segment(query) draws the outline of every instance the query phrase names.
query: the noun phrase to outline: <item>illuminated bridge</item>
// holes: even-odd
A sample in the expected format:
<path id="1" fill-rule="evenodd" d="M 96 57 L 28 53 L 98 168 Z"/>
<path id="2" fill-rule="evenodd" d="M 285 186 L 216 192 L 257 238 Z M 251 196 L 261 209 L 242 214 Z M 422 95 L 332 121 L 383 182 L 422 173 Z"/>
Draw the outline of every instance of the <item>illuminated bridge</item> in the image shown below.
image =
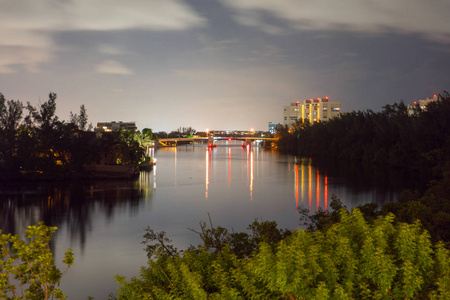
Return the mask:
<path id="1" fill-rule="evenodd" d="M 243 141 L 243 144 L 249 144 L 253 141 L 262 141 L 264 147 L 270 146 L 272 142 L 277 142 L 278 138 L 253 137 L 195 137 L 190 138 L 165 138 L 157 139 L 156 144 L 159 147 L 175 147 L 179 145 L 182 145 L 198 143 L 203 143 L 214 144 L 215 141 L 220 140 L 239 140 Z"/>

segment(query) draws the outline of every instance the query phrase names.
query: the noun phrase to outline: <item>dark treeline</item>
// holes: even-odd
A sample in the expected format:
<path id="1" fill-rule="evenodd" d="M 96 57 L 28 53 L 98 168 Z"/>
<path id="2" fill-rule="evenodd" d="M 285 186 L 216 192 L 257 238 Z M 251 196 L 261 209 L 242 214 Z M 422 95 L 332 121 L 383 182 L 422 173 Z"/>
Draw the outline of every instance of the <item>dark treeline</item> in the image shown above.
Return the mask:
<path id="1" fill-rule="evenodd" d="M 369 166 L 382 165 L 403 168 L 417 175 L 417 187 L 427 186 L 425 190 L 403 190 L 397 202 L 389 202 L 380 207 L 375 202 L 359 207 L 367 220 L 373 220 L 378 216 L 393 213 L 396 217 L 396 221 L 411 223 L 418 219 L 430 233 L 433 241 L 444 241 L 448 248 L 450 241 L 450 95 L 445 91 L 436 102 L 430 102 L 424 110 L 416 106 L 412 114 L 408 114 L 407 106 L 402 103 L 384 106 L 382 112 L 362 111 L 348 113 L 324 123 L 312 124 L 297 122 L 291 131 L 285 126 L 279 126 L 278 131 L 280 138 L 278 146 L 281 152 L 302 156 L 323 157 L 355 161 Z M 321 229 L 337 222 L 337 216 L 322 211 L 312 217 L 313 229 Z"/>
<path id="2" fill-rule="evenodd" d="M 374 164 L 387 164 L 391 166 L 407 168 L 411 170 L 421 170 L 425 168 L 440 166 L 448 156 L 450 152 L 450 95 L 446 92 L 435 102 L 430 102 L 424 110 L 416 106 L 413 114 L 409 115 L 407 107 L 403 102 L 384 106 L 382 112 L 374 112 L 370 110 L 346 113 L 327 122 L 317 123 L 311 125 L 307 122 L 298 121 L 291 130 L 285 126 L 278 126 L 278 132 L 280 139 L 278 146 L 280 151 L 294 155 L 320 157 L 329 157 L 359 161 Z"/>
<path id="3" fill-rule="evenodd" d="M 83 173 L 85 166 L 98 163 L 102 154 L 109 153 L 114 153 L 118 163 L 125 164 L 135 164 L 143 156 L 143 151 L 135 137 L 126 132 L 114 132 L 110 134 L 103 134 L 89 131 L 87 113 L 84 105 L 81 106 L 79 114 L 70 113 L 70 121 L 61 121 L 56 114 L 56 93 L 50 93 L 48 100 L 36 107 L 32 106 L 29 102 L 25 106 L 20 100 L 7 100 L 0 92 L 0 179 L 22 178 L 27 176 L 52 177 L 58 177 Z"/>

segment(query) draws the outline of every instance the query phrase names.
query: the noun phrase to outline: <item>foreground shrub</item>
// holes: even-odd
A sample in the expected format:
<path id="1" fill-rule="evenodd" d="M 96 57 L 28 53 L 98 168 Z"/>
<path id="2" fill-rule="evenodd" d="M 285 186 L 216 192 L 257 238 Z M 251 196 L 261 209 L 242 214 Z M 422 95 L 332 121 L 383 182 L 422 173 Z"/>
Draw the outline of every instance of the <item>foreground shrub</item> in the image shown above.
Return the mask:
<path id="1" fill-rule="evenodd" d="M 4 234 L 0 231 L 0 299 L 65 299 L 65 295 L 57 287 L 63 274 L 55 265 L 52 253 L 49 246 L 52 235 L 56 231 L 57 227 L 48 227 L 41 222 L 36 226 L 29 226 L 26 232 L 26 240 L 22 240 L 19 235 Z M 73 254 L 71 249 L 68 249 L 65 254 L 65 258 L 63 263 L 67 265 L 67 270 L 73 263 Z"/>
<path id="2" fill-rule="evenodd" d="M 117 276 L 116 279 L 120 285 L 118 299 L 308 299 L 450 299 L 450 252 L 439 243 L 433 246 L 428 233 L 422 228 L 419 222 L 412 224 L 399 223 L 393 226 L 395 217 L 391 214 L 379 218 L 370 224 L 366 222 L 359 210 L 355 209 L 351 214 L 343 210 L 340 214 L 340 222 L 332 225 L 326 230 L 312 232 L 300 230 L 275 243 L 260 242 L 256 251 L 248 257 L 239 257 L 231 251 L 230 245 L 226 245 L 219 251 L 214 252 L 202 246 L 180 253 L 171 255 L 163 251 L 159 252 L 155 259 L 149 261 L 148 267 L 142 268 L 140 277 L 126 281 L 124 277 Z"/>

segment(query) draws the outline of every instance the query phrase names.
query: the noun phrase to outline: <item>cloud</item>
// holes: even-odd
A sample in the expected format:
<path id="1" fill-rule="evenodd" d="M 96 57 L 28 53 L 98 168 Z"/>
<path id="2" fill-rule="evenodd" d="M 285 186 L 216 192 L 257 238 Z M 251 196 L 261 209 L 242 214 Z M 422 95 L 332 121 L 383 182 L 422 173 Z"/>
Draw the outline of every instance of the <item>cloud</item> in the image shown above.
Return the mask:
<path id="1" fill-rule="evenodd" d="M 106 55 L 110 55 L 113 56 L 118 55 L 122 55 L 131 54 L 129 51 L 125 50 L 124 50 L 120 47 L 110 45 L 106 44 L 100 44 L 97 48 L 99 53 Z"/>
<path id="2" fill-rule="evenodd" d="M 41 48 L 25 47 L 20 47 L 9 46 L 5 47 L 0 47 L 0 73 L 14 73 L 22 69 L 30 73 L 40 72 L 39 65 L 43 63 L 51 61 L 52 57 L 51 53 L 46 50 Z"/>
<path id="3" fill-rule="evenodd" d="M 135 0 L 131 3 L 123 0 L 68 0 L 64 1 L 56 0 L 0 0 L 0 53 L 4 51 L 5 46 L 21 47 L 16 56 L 22 53 L 26 54 L 23 60 L 15 59 L 10 62 L 2 59 L 0 63 L 0 70 L 15 70 L 14 64 L 20 64 L 29 69 L 28 63 L 34 65 L 40 61 L 27 60 L 27 49 L 39 48 L 39 52 L 46 52 L 45 56 L 41 54 L 34 56 L 44 58 L 41 62 L 46 62 L 55 50 L 53 38 L 56 33 L 68 31 L 105 31 L 139 29 L 144 30 L 165 31 L 184 30 L 205 25 L 206 21 L 189 6 L 180 0 Z"/>
<path id="4" fill-rule="evenodd" d="M 16 0 L 12 1 L 6 0 L 0 0 L 0 23 L 3 27 L 20 30 L 53 31 L 78 30 L 116 30 L 137 29 L 160 30 L 182 30 L 204 25 L 206 21 L 180 0 L 167 0 L 163 1 L 153 0 L 135 0 L 131 3 L 120 0 L 69 0 L 65 1 L 53 0 Z"/>
<path id="5" fill-rule="evenodd" d="M 278 0 L 275 6 L 271 0 L 222 0 L 223 3 L 235 9 L 235 20 L 243 25 L 259 27 L 267 33 L 267 27 L 272 25 L 262 17 L 267 14 L 285 22 L 288 30 L 330 30 L 379 33 L 393 31 L 401 33 L 412 33 L 421 34 L 430 39 L 450 42 L 450 19 L 448 15 L 450 8 L 450 1 L 433 1 L 432 5 L 426 1 L 420 0 L 370 0 L 366 1 L 356 0 L 339 1 L 329 0 L 304 1 L 298 0 Z"/>
<path id="6" fill-rule="evenodd" d="M 127 75 L 131 75 L 135 73 L 130 69 L 118 62 L 113 60 L 106 60 L 97 65 L 95 69 L 97 73 L 112 74 Z"/>

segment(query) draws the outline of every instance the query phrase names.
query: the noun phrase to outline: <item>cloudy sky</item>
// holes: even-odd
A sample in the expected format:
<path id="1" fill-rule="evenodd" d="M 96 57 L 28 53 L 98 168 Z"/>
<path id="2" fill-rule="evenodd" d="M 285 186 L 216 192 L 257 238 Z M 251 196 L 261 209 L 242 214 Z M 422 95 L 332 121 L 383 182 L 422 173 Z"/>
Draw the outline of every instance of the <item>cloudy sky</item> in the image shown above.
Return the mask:
<path id="1" fill-rule="evenodd" d="M 68 119 L 70 111 L 77 113 L 81 104 L 86 106 L 90 122 L 94 125 L 101 121 L 136 121 L 139 129 L 148 127 L 156 131 L 170 131 L 180 127 L 191 126 L 198 130 L 213 129 L 267 130 L 267 122 L 282 122 L 282 106 L 298 100 L 329 96 L 331 100 L 341 102 L 343 111 L 372 109 L 378 111 L 384 105 L 404 100 L 407 104 L 450 88 L 450 1 L 446 0 L 313 0 L 131 0 L 0 0 L 0 91 L 6 98 L 30 102 L 34 105 L 47 100 L 49 91 L 58 94 L 57 111 L 61 119 Z"/>

